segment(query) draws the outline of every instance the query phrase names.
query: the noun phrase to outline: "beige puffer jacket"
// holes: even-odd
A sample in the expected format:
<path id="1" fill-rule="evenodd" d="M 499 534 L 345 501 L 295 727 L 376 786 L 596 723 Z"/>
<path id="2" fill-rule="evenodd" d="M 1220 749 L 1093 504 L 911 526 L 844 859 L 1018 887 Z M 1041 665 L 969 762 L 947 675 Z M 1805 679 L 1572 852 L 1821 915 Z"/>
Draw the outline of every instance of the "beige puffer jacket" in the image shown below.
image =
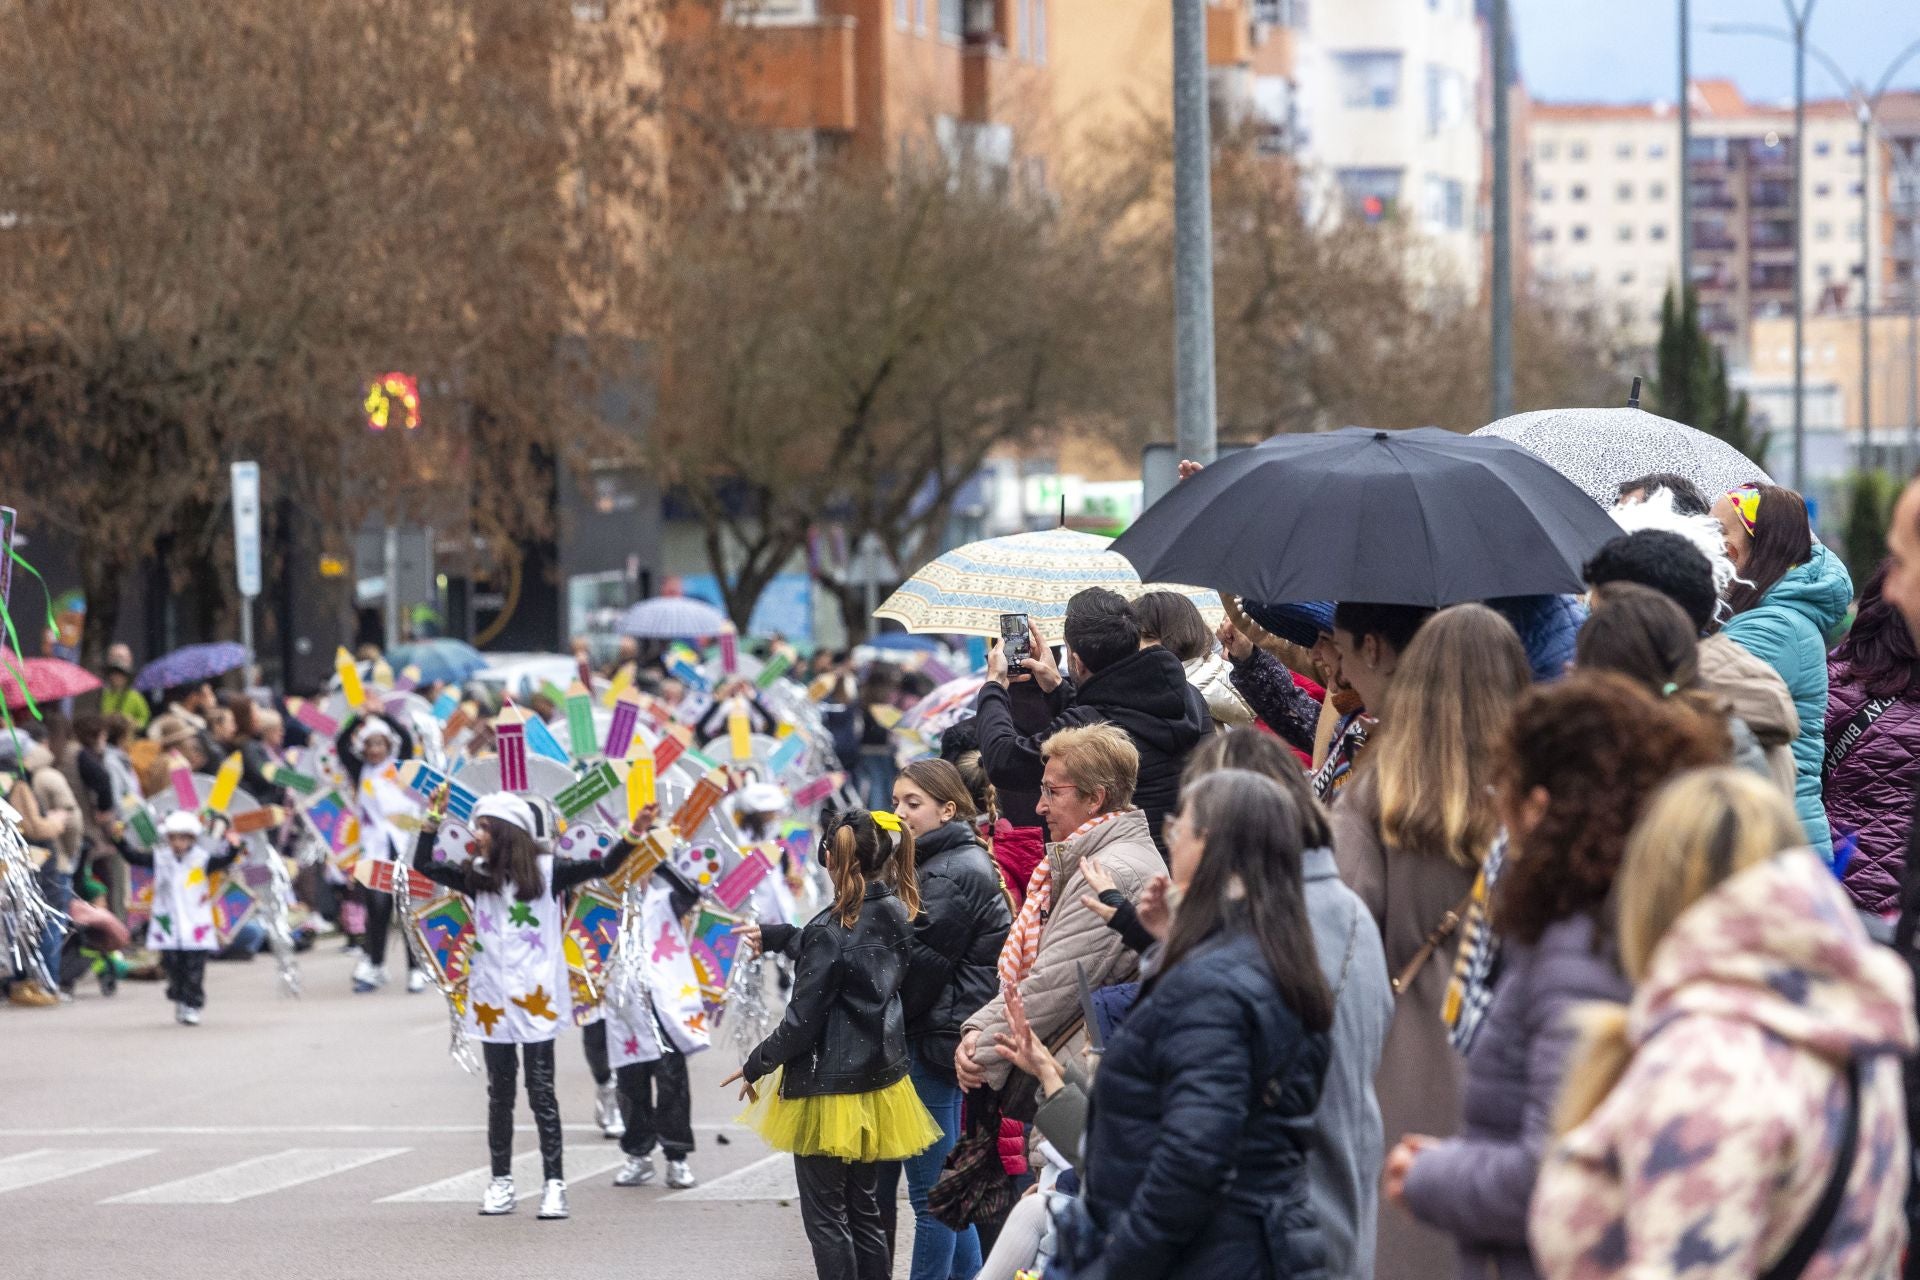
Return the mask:
<path id="1" fill-rule="evenodd" d="M 1253 724 L 1254 713 L 1231 683 L 1232 666 L 1222 655 L 1215 653 L 1183 663 L 1187 679 L 1203 696 L 1218 732 Z"/>
<path id="2" fill-rule="evenodd" d="M 1722 633 L 1703 640 L 1699 646 L 1700 681 L 1706 691 L 1728 703 L 1730 712 L 1746 723 L 1764 751 L 1771 776 L 1790 800 L 1795 794 L 1796 764 L 1790 747 L 1801 731 L 1793 698 L 1782 678 L 1771 666 Z"/>
<path id="3" fill-rule="evenodd" d="M 66 874 L 72 874 L 77 868 L 84 835 L 84 823 L 78 802 L 66 777 L 57 766 L 51 752 L 44 744 L 34 743 L 27 750 L 24 761 L 37 802 L 43 814 L 48 815 L 63 811 L 68 813 L 64 830 L 45 843 L 52 855 L 54 870 Z"/>

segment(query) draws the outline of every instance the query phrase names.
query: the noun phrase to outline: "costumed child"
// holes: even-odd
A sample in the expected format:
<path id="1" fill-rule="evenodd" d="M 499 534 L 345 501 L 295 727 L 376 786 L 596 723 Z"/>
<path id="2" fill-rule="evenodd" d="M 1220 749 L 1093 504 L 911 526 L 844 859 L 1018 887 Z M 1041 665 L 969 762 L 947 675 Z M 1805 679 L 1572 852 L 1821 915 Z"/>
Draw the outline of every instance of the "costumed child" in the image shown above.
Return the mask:
<path id="1" fill-rule="evenodd" d="M 413 754 L 412 739 L 403 726 L 379 712 L 369 712 L 350 720 L 335 740 L 340 760 L 355 788 L 355 808 L 361 831 L 361 857 L 381 861 L 402 861 L 408 844 L 397 821 L 419 811 L 412 794 L 400 781 L 398 765 Z M 385 961 L 393 914 L 393 898 L 387 894 L 369 892 L 356 882 L 348 891 L 359 896 L 365 907 L 363 954 L 352 975 L 354 991 L 365 995 L 387 984 Z M 412 943 L 403 930 L 403 944 L 409 960 L 408 992 L 419 993 L 427 988 L 430 978 L 415 958 Z"/>
<path id="2" fill-rule="evenodd" d="M 472 808 L 473 855 L 465 864 L 435 863 L 434 848 L 449 789 L 443 785 L 427 810 L 413 860 L 415 871 L 468 897 L 476 929 L 468 966 L 465 1018 L 469 1034 L 481 1041 L 488 1082 L 488 1138 L 492 1177 L 478 1212 L 488 1216 L 512 1213 L 517 1203 L 511 1164 L 517 1071 L 524 1061 L 529 1104 L 536 1125 L 543 1164 L 544 1188 L 538 1217 L 563 1220 L 569 1215 L 562 1159 L 562 1129 L 555 1087 L 554 1041 L 568 1005 L 569 981 L 563 942 L 565 893 L 619 869 L 648 829 L 654 814 L 646 810 L 603 860 L 564 859 L 547 852 L 541 841 L 542 823 L 527 800 L 506 791 L 486 795 Z"/>
<path id="3" fill-rule="evenodd" d="M 160 829 L 167 849 L 141 851 L 123 843 L 120 850 L 130 864 L 152 869 L 152 908 L 146 945 L 159 954 L 168 981 L 166 997 L 175 1003 L 176 1020 L 183 1025 L 199 1025 L 205 1001 L 204 978 L 208 956 L 218 949 L 209 877 L 227 869 L 244 854 L 244 846 L 223 815 L 215 815 L 216 831 L 207 833 L 198 814 L 180 809 L 166 815 Z"/>
<path id="4" fill-rule="evenodd" d="M 620 1144 L 628 1160 L 614 1178 L 616 1187 L 649 1186 L 657 1176 L 651 1152 L 658 1145 L 666 1156 L 666 1186 L 681 1191 L 697 1184 L 687 1160 L 695 1148 L 687 1057 L 709 1047 L 710 1037 L 696 973 L 680 921 L 699 901 L 699 888 L 671 863 L 663 863 L 651 877 L 639 910 L 647 949 L 639 959 L 640 989 L 630 1001 L 605 1003 L 605 1021 L 624 1129 Z"/>
<path id="5" fill-rule="evenodd" d="M 745 1117 L 771 1146 L 794 1153 L 803 1222 L 821 1280 L 889 1275 L 889 1248 L 876 1195 L 881 1163 L 917 1156 L 941 1136 L 908 1079 L 909 1060 L 900 990 L 907 967 L 913 919 L 920 913 L 911 836 L 893 813 L 854 811 L 835 816 L 821 838 L 820 857 L 831 878 L 835 900 L 803 928 L 777 925 L 739 925 L 744 946 L 784 952 L 798 961 L 792 997 L 781 1023 L 722 1085 L 741 1081 L 741 1097 L 752 1103 Z M 756 1084 L 777 1073 L 777 1078 L 758 1090 Z"/>

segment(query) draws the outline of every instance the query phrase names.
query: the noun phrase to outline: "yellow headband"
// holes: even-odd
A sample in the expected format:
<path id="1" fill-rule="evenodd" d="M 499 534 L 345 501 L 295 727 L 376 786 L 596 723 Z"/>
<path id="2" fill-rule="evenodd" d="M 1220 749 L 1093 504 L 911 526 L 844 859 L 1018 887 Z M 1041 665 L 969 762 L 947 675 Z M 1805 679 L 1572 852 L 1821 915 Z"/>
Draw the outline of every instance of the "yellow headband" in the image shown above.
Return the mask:
<path id="1" fill-rule="evenodd" d="M 901 821 L 895 813 L 884 810 L 870 811 L 870 817 L 876 826 L 891 833 L 898 834 L 902 829 Z"/>

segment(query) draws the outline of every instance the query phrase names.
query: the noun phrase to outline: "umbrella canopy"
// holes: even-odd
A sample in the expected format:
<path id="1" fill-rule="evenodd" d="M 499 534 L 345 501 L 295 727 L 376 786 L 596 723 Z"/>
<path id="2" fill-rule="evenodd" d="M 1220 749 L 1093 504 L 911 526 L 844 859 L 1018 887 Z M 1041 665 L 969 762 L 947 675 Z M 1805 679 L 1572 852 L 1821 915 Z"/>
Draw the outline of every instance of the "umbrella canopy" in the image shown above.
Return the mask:
<path id="1" fill-rule="evenodd" d="M 1270 604 L 1340 599 L 1431 606 L 1514 595 L 1580 591 L 1583 561 L 1620 531 L 1604 510 L 1540 458 L 1508 440 L 1466 437 L 1435 428 L 1391 432 L 1351 427 L 1330 433 L 1279 436 L 1213 463 L 1154 504 L 1114 546 L 1146 576 L 1179 578 Z"/>
<path id="2" fill-rule="evenodd" d="M 25 691 L 37 702 L 52 702 L 93 691 L 101 686 L 101 680 L 80 666 L 58 658 L 39 657 L 22 659 L 8 651 L 0 651 L 0 695 L 9 708 L 26 706 L 27 700 L 15 671 L 25 675 Z"/>
<path id="3" fill-rule="evenodd" d="M 1555 409 L 1512 415 L 1473 432 L 1474 437 L 1512 440 L 1546 461 L 1604 507 L 1615 504 L 1620 484 L 1657 472 L 1671 472 L 1692 481 L 1711 500 L 1729 490 L 1751 483 L 1773 483 L 1766 471 L 1726 442 L 1689 426 L 1633 407 Z"/>
<path id="4" fill-rule="evenodd" d="M 214 642 L 183 647 L 149 663 L 139 672 L 134 682 L 135 688 L 144 691 L 162 690 L 180 685 L 209 680 L 246 665 L 247 657 L 245 648 L 236 642 Z"/>
<path id="5" fill-rule="evenodd" d="M 872 636 L 866 641 L 866 645 L 876 649 L 923 653 L 930 655 L 938 654 L 944 646 L 930 636 L 898 632 L 883 632 Z"/>
<path id="6" fill-rule="evenodd" d="M 1224 608 L 1213 590 L 1142 583 L 1132 564 L 1111 550 L 1112 539 L 1061 528 L 1011 535 L 967 544 L 943 554 L 916 571 L 874 614 L 902 623 L 910 632 L 1000 637 L 1000 614 L 1022 613 L 1030 616 L 1046 641 L 1061 644 L 1067 602 L 1082 589 L 1105 587 L 1133 599 L 1147 590 L 1173 590 L 1191 597 L 1211 626 L 1224 618 Z"/>
<path id="7" fill-rule="evenodd" d="M 387 657 L 388 665 L 397 675 L 408 667 L 418 667 L 420 683 L 459 683 L 489 666 L 489 659 L 468 643 L 455 639 L 437 638 L 416 643 L 397 646 Z"/>
<path id="8" fill-rule="evenodd" d="M 971 715 L 976 696 L 985 681 L 985 675 L 962 676 L 936 687 L 905 713 L 897 727 L 903 731 L 918 733 L 929 742 L 936 743 L 943 732 L 957 722 Z"/>
<path id="9" fill-rule="evenodd" d="M 696 598 L 668 596 L 651 598 L 631 606 L 622 616 L 619 627 L 622 634 L 643 638 L 666 639 L 684 639 L 718 635 L 730 624 L 727 616 L 714 606 Z"/>

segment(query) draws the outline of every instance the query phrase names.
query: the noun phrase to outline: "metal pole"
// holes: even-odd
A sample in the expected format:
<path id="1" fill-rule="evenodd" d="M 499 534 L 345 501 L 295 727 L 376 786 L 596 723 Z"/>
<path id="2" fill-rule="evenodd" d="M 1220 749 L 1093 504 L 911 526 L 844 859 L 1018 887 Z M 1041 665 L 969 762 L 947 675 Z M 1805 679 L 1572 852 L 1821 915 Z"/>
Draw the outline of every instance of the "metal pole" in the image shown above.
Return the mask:
<path id="1" fill-rule="evenodd" d="M 1511 183 L 1508 12 L 1507 0 L 1494 0 L 1492 11 L 1494 117 L 1493 122 L 1493 204 L 1491 297 L 1491 361 L 1492 417 L 1497 421 L 1513 414 L 1513 320 Z"/>
<path id="2" fill-rule="evenodd" d="M 1691 132 L 1690 75 L 1690 0 L 1679 0 L 1679 153 L 1678 162 L 1680 285 L 1679 301 L 1684 305 L 1686 290 L 1690 290 L 1693 241 L 1692 204 L 1689 175 Z"/>
<path id="3" fill-rule="evenodd" d="M 1908 323 L 1908 388 L 1907 407 L 1908 425 L 1906 466 L 1910 470 L 1920 458 L 1920 198 L 1908 201 L 1911 250 L 1906 296 Z M 1920 197 L 1920 174 L 1909 180 L 1910 193 Z M 1915 159 L 1920 162 L 1920 150 L 1916 150 Z"/>
<path id="4" fill-rule="evenodd" d="M 1802 194 L 1805 112 L 1806 27 L 1814 0 L 1807 0 L 1806 11 L 1795 11 L 1789 3 L 1789 11 L 1794 17 L 1795 51 L 1793 165 L 1791 196 L 1794 242 L 1793 307 L 1794 316 L 1793 389 L 1793 483 L 1796 491 L 1804 493 L 1806 450 L 1804 410 L 1805 359 L 1804 340 L 1804 251 L 1805 235 Z"/>
<path id="5" fill-rule="evenodd" d="M 246 666 L 243 672 L 243 684 L 250 687 L 253 681 L 252 669 L 255 663 L 253 606 L 254 596 L 243 594 L 241 598 L 240 621 L 241 642 L 246 652 Z"/>
<path id="6" fill-rule="evenodd" d="M 1871 394 L 1871 310 L 1872 230 L 1870 176 L 1872 115 L 1867 103 L 1859 104 L 1861 138 L 1861 198 L 1862 220 L 1860 316 L 1860 381 L 1861 449 L 1860 470 L 1877 470 L 1873 458 L 1871 438 L 1872 425 Z"/>
<path id="7" fill-rule="evenodd" d="M 1213 269 L 1205 0 L 1173 0 L 1175 168 L 1175 403 L 1178 452 L 1182 458 L 1210 464 L 1216 457 L 1216 395 L 1214 349 Z"/>
<path id="8" fill-rule="evenodd" d="M 400 595 L 398 577 L 399 562 L 398 545 L 398 527 L 389 522 L 384 531 L 385 649 L 390 652 L 400 644 Z"/>

